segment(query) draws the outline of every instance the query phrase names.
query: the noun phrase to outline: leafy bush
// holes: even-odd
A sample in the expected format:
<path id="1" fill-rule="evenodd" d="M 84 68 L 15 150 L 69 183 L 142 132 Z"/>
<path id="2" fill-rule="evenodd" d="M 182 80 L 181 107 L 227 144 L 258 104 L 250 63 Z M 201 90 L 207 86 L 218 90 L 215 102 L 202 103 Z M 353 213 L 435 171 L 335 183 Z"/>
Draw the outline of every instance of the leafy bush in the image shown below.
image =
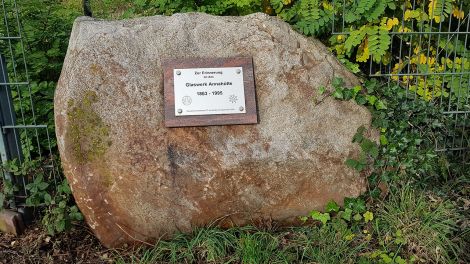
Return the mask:
<path id="1" fill-rule="evenodd" d="M 22 41 L 0 39 L 0 49 L 6 58 L 10 82 L 29 82 L 29 85 L 10 86 L 16 114 L 19 124 L 33 125 L 38 124 L 48 125 L 48 131 L 41 129 L 36 130 L 32 133 L 25 130 L 20 130 L 24 159 L 35 158 L 46 153 L 50 146 L 54 148 L 56 144 L 54 132 L 53 98 L 56 85 L 62 68 L 62 64 L 65 56 L 73 20 L 80 14 L 79 9 L 66 9 L 60 2 L 52 0 L 22 0 L 15 6 L 13 1 L 4 2 L 5 17 L 9 27 L 0 27 L 0 36 L 22 36 Z M 34 137 L 38 139 L 41 150 L 35 146 Z M 17 16 L 22 23 L 18 24 L 16 20 Z"/>
<path id="2" fill-rule="evenodd" d="M 425 182 L 438 182 L 451 175 L 457 175 L 461 172 L 465 171 L 465 167 L 453 167 L 451 171 L 449 167 L 453 157 L 435 153 L 435 142 L 444 141 L 448 132 L 448 128 L 452 128 L 456 123 L 460 121 L 442 113 L 438 105 L 422 100 L 415 100 L 413 95 L 397 85 L 381 84 L 373 79 L 365 82 L 364 87 L 358 86 L 351 88 L 344 87 L 342 80 L 335 80 L 333 84 L 334 88 L 333 97 L 343 100 L 353 100 L 360 105 L 367 106 L 373 116 L 372 125 L 381 131 L 380 140 L 377 144 L 364 137 L 364 127 L 359 128 L 353 142 L 360 144 L 363 154 L 359 160 L 346 160 L 347 165 L 361 171 L 367 168 L 370 173 L 371 183 L 385 182 L 389 183 L 393 181 L 408 180 L 411 175 L 414 180 Z M 466 136 L 456 137 L 466 139 Z M 456 163 L 460 166 L 460 160 Z"/>
<path id="3" fill-rule="evenodd" d="M 160 14 L 169 15 L 179 12 L 202 12 L 218 15 L 243 15 L 255 12 L 264 12 L 270 15 L 276 15 L 293 26 L 300 32 L 308 36 L 312 35 L 322 38 L 337 56 L 339 60 L 355 73 L 371 70 L 393 75 L 392 79 L 425 100 L 432 100 L 443 97 L 452 100 L 464 101 L 469 95 L 466 88 L 470 77 L 464 74 L 458 75 L 470 70 L 469 50 L 459 35 L 415 34 L 420 32 L 465 31 L 466 27 L 462 25 L 466 10 L 470 10 L 470 3 L 464 0 L 461 6 L 457 0 L 436 0 L 411 2 L 403 0 L 398 1 L 386 0 L 337 1 L 331 0 L 208 0 L 142 0 L 130 2 L 116 0 L 96 3 L 92 6 L 100 17 L 126 18 L 139 16 Z M 331 30 L 342 33 L 329 37 Z M 431 73 L 438 73 L 435 75 L 426 76 Z M 371 66 L 369 60 L 374 62 Z"/>
<path id="4" fill-rule="evenodd" d="M 82 216 L 75 205 L 66 181 L 59 175 L 54 175 L 49 165 L 54 163 L 59 164 L 54 160 L 56 142 L 54 129 L 53 101 L 55 88 L 62 68 L 62 64 L 65 56 L 73 20 L 80 14 L 80 8 L 64 8 L 68 3 L 54 0 L 24 0 L 22 1 L 7 1 L 1 6 L 4 11 L 4 24 L 9 26 L 0 27 L 0 36 L 22 36 L 22 41 L 4 39 L 0 39 L 0 49 L 6 59 L 10 82 L 28 82 L 29 85 L 14 85 L 10 87 L 18 124 L 31 125 L 41 124 L 48 125 L 47 129 L 23 129 L 19 130 L 22 149 L 22 159 L 9 161 L 0 168 L 1 173 L 8 172 L 14 177 L 15 181 L 10 181 L 5 178 L 0 177 L 0 208 L 7 207 L 12 207 L 11 201 L 15 198 L 17 206 L 33 208 L 40 217 L 44 226 L 51 235 L 69 228 L 72 221 L 81 220 Z M 18 16 L 20 23 L 16 23 Z"/>
<path id="5" fill-rule="evenodd" d="M 0 170 L 2 174 L 6 172 L 29 183 L 25 185 L 26 192 L 21 195 L 27 198 L 23 201 L 16 199 L 16 202 L 24 203 L 24 206 L 31 207 L 40 211 L 36 213 L 41 216 L 41 221 L 49 234 L 53 235 L 58 232 L 62 232 L 70 227 L 73 221 L 81 221 L 83 218 L 77 207 L 74 203 L 70 188 L 66 180 L 61 180 L 60 184 L 55 182 L 60 179 L 56 179 L 52 171 L 46 170 L 40 159 L 30 161 L 26 160 L 20 164 L 17 160 L 10 161 L 1 166 Z M 1 179 L 5 185 L 0 191 L 0 210 L 3 209 L 4 202 L 14 198 L 14 194 L 20 189 L 5 179 Z"/>

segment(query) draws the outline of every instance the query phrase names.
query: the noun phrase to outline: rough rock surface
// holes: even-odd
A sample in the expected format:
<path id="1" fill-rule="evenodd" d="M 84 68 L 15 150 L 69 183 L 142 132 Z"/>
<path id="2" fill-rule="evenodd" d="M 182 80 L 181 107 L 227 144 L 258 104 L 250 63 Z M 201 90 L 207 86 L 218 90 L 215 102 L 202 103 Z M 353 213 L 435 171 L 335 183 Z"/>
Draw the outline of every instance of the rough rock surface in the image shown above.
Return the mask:
<path id="1" fill-rule="evenodd" d="M 307 38 L 297 33 L 287 24 L 273 17 L 257 14 L 241 17 L 217 17 L 204 14 L 189 13 L 121 21 L 102 21 L 89 18 L 78 18 L 74 25 L 67 54 L 55 97 L 55 115 L 58 143 L 65 175 L 71 184 L 76 201 L 98 238 L 108 247 L 139 240 L 149 241 L 217 221 L 222 226 L 248 224 L 260 219 L 269 219 L 285 223 L 295 222 L 296 216 L 305 215 L 312 209 L 321 209 L 331 198 L 340 203 L 345 196 L 356 196 L 365 190 L 365 178 L 343 164 L 347 158 L 359 156 L 359 147 L 350 141 L 361 124 L 370 128 L 371 116 L 366 109 L 351 102 L 343 102 L 318 94 L 318 87 L 324 85 L 331 90 L 331 82 L 334 76 L 344 78 L 348 84 L 357 83 L 357 79 L 340 64 L 319 41 Z M 260 124 L 251 125 L 175 128 L 164 128 L 163 85 L 161 63 L 163 58 L 253 57 Z"/>

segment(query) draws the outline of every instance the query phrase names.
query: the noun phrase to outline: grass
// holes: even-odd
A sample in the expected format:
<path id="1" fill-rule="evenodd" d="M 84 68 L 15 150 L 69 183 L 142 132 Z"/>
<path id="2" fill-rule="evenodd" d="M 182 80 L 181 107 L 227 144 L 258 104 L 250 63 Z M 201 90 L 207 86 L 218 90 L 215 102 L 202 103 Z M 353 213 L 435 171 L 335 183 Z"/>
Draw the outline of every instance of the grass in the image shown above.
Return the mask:
<path id="1" fill-rule="evenodd" d="M 128 256 L 119 255 L 117 263 L 244 263 L 248 264 L 267 263 L 354 263 L 357 253 L 365 249 L 364 244 L 355 244 L 350 241 L 345 241 L 333 226 L 327 226 L 323 228 L 318 226 L 297 227 L 280 230 L 276 232 L 266 232 L 250 226 L 229 229 L 224 231 L 217 228 L 203 228 L 189 235 L 179 234 L 170 241 L 161 241 L 152 248 L 142 248 Z"/>
<path id="2" fill-rule="evenodd" d="M 354 263 L 353 261 L 361 250 L 365 250 L 365 243 L 356 243 L 343 240 L 343 231 L 337 230 L 332 224 L 325 227 L 313 225 L 302 227 L 294 227 L 271 232 L 263 231 L 251 226 L 245 227 L 239 227 L 223 230 L 216 228 L 203 228 L 188 235 L 180 234 L 170 241 L 161 241 L 152 248 L 142 248 L 128 256 L 119 255 L 117 263 L 244 263 L 248 264 L 263 263 Z"/>
<path id="3" fill-rule="evenodd" d="M 324 225 L 314 222 L 310 222 L 304 226 L 298 227 L 281 228 L 277 230 L 262 230 L 252 226 L 232 228 L 225 230 L 216 227 L 200 228 L 189 234 L 176 234 L 172 240 L 158 242 L 153 248 L 142 248 L 130 253 L 116 253 L 117 263 L 241 263 L 245 264 L 272 263 L 408 263 L 455 263 L 465 258 L 464 240 L 465 231 L 458 236 L 458 223 L 464 217 L 451 202 L 433 194 L 414 189 L 412 185 L 406 185 L 398 190 L 391 193 L 375 210 L 373 221 L 357 220 L 345 221 L 339 214 L 332 213 L 332 219 Z"/>
<path id="4" fill-rule="evenodd" d="M 422 191 L 414 190 L 408 184 L 391 195 L 386 203 L 384 203 L 378 214 L 380 226 L 377 230 L 381 235 L 382 241 L 387 241 L 398 233 L 403 241 L 394 244 L 404 244 L 407 255 L 414 255 L 421 260 L 437 263 L 451 263 L 457 256 L 461 249 L 457 239 L 454 239 L 457 229 L 457 223 L 462 217 L 452 203 L 437 196 L 431 193 L 426 193 Z"/>

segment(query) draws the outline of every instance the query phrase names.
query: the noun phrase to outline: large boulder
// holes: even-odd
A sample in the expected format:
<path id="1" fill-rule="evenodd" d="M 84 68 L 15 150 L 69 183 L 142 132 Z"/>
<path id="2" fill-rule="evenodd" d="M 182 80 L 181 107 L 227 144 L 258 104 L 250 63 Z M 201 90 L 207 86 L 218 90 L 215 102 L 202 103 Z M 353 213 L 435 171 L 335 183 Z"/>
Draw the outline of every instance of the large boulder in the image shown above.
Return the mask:
<path id="1" fill-rule="evenodd" d="M 312 209 L 321 209 L 331 199 L 341 204 L 344 197 L 356 196 L 365 190 L 365 177 L 345 165 L 345 159 L 359 156 L 360 148 L 351 141 L 359 126 L 370 127 L 371 116 L 367 109 L 352 102 L 338 101 L 317 91 L 323 84 L 330 92 L 333 77 L 341 77 L 349 84 L 357 84 L 358 80 L 340 64 L 319 41 L 301 35 L 279 19 L 262 14 L 239 17 L 219 17 L 195 13 L 117 21 L 104 21 L 83 17 L 75 21 L 67 54 L 55 97 L 55 118 L 58 141 L 64 172 L 71 185 L 75 199 L 87 222 L 104 245 L 111 247 L 135 241 L 151 241 L 178 231 L 189 231 L 194 227 L 217 223 L 223 226 L 249 224 L 257 220 L 269 219 L 282 223 L 295 223 L 296 216 L 305 215 Z M 259 116 L 259 124 L 201 127 L 169 128 L 164 127 L 163 82 L 162 60 L 170 58 L 221 58 L 239 56 L 253 58 Z"/>

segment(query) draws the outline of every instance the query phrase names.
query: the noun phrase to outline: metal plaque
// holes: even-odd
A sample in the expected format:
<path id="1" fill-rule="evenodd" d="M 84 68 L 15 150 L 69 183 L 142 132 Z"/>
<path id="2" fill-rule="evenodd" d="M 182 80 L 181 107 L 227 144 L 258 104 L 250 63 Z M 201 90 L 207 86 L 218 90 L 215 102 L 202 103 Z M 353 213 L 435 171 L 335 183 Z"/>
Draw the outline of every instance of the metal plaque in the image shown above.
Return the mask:
<path id="1" fill-rule="evenodd" d="M 232 58 L 171 58 L 162 60 L 164 92 L 165 127 L 206 126 L 223 125 L 254 124 L 258 123 L 253 59 L 245 57 L 236 57 Z"/>
<path id="2" fill-rule="evenodd" d="M 199 68 L 177 69 L 173 69 L 174 85 L 174 107 L 175 116 L 206 115 L 231 114 L 242 114 L 246 113 L 243 73 L 243 67 L 221 67 L 219 68 Z"/>

